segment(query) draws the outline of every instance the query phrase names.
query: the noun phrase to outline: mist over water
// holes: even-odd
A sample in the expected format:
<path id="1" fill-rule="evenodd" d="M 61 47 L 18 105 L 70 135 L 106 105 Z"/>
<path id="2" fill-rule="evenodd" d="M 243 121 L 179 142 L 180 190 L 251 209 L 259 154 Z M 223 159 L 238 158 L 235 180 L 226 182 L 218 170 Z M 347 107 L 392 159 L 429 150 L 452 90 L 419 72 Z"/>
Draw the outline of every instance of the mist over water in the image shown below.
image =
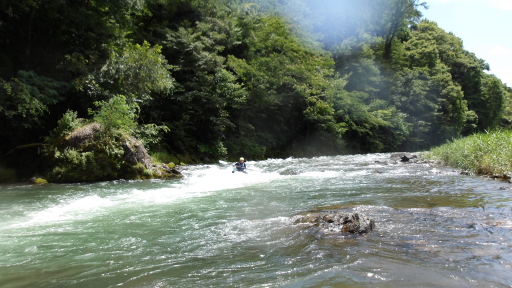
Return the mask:
<path id="1" fill-rule="evenodd" d="M 391 162 L 388 153 L 331 157 L 275 159 L 248 163 L 249 173 L 231 173 L 231 163 L 187 166 L 182 179 L 169 181 L 117 181 L 88 184 L 52 185 L 5 185 L 0 188 L 0 287 L 371 287 L 509 287 L 512 282 L 512 192 L 508 183 L 461 175 L 451 169 L 424 164 L 411 164 Z M 341 209 L 363 213 L 376 220 L 376 230 L 364 236 L 313 234 L 293 223 L 292 216 L 307 211 L 319 209 Z"/>

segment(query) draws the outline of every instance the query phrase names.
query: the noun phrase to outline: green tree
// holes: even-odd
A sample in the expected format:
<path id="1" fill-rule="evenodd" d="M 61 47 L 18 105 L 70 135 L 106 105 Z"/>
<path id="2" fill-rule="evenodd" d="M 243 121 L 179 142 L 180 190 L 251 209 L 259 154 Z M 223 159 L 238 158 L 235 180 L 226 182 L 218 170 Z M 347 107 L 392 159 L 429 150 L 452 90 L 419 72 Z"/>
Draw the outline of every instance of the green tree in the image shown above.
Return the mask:
<path id="1" fill-rule="evenodd" d="M 505 95 L 504 102 L 503 117 L 501 121 L 501 126 L 509 128 L 512 128 L 512 87 L 507 87 L 504 83 L 504 87 Z"/>
<path id="2" fill-rule="evenodd" d="M 376 99 L 382 86 L 383 77 L 378 59 L 376 55 L 375 46 L 379 45 L 380 40 L 376 37 L 371 37 L 367 33 L 358 37 L 354 37 L 344 40 L 333 52 L 333 57 L 336 62 L 336 71 L 342 75 L 347 75 L 347 84 L 344 88 L 348 91 L 358 91 L 366 93 L 371 96 L 368 101 Z"/>
<path id="3" fill-rule="evenodd" d="M 461 86 L 453 80 L 452 69 L 442 61 L 447 58 L 447 48 L 463 50 L 457 38 L 439 29 L 435 23 L 423 21 L 413 31 L 409 40 L 404 43 L 404 50 L 401 56 L 397 61 L 401 61 L 398 66 L 400 70 L 396 75 L 396 84 L 392 92 L 394 96 L 394 104 L 402 111 L 406 113 L 414 127 L 412 137 L 408 142 L 412 149 L 422 149 L 427 148 L 431 145 L 437 145 L 461 134 L 472 114 L 468 109 L 468 104 Z"/>
<path id="4" fill-rule="evenodd" d="M 286 23 L 278 17 L 263 16 L 251 24 L 251 33 L 244 32 L 252 37 L 244 39 L 249 50 L 245 59 L 229 57 L 229 65 L 245 84 L 249 93 L 247 100 L 247 106 L 243 107 L 235 116 L 239 117 L 237 123 L 243 123 L 236 132 L 238 137 L 243 137 L 251 139 L 258 145 L 268 148 L 270 153 L 292 146 L 302 153 L 313 153 L 312 149 L 308 148 L 308 136 L 313 134 L 311 128 L 318 129 L 332 129 L 335 124 L 332 114 L 332 110 L 326 102 L 325 90 L 329 87 L 327 79 L 332 75 L 333 62 L 328 56 L 320 51 L 312 51 L 303 46 L 299 40 L 291 34 Z"/>
<path id="5" fill-rule="evenodd" d="M 106 134 L 114 136 L 117 134 L 131 136 L 134 132 L 137 126 L 136 117 L 137 119 L 138 106 L 134 103 L 128 104 L 125 96 L 120 95 L 112 98 L 108 101 L 103 101 L 94 103 L 98 110 L 89 110 L 89 114 L 93 116 L 93 120 L 101 125 Z"/>
<path id="6" fill-rule="evenodd" d="M 482 105 L 486 105 L 480 109 L 479 108 L 480 114 L 479 114 L 481 121 L 481 127 L 485 127 L 487 129 L 496 129 L 499 125 L 503 115 L 505 109 L 504 108 L 507 93 L 504 85 L 497 77 L 493 75 L 483 74 L 482 85 Z"/>
<path id="7" fill-rule="evenodd" d="M 108 97 L 115 95 L 126 95 L 128 102 L 134 102 L 143 105 L 151 98 L 151 93 L 155 92 L 170 93 L 174 87 L 174 80 L 171 75 L 170 71 L 172 67 L 168 65 L 167 61 L 161 54 L 161 46 L 156 45 L 152 48 L 147 41 L 141 45 L 128 43 L 118 48 L 114 47 L 111 56 L 101 69 L 91 75 L 87 75 L 87 80 L 85 80 L 85 86 L 88 92 L 93 95 L 105 95 Z"/>
<path id="8" fill-rule="evenodd" d="M 230 109 L 234 109 L 245 101 L 246 93 L 242 86 L 237 82 L 237 77 L 226 68 L 226 59 L 223 54 L 239 44 L 240 31 L 233 19 L 231 8 L 219 2 L 188 1 L 172 1 L 162 10 L 167 11 L 172 15 L 175 11 L 171 7 L 183 7 L 185 15 L 189 17 L 184 19 L 181 11 L 177 11 L 176 19 L 183 22 L 175 23 L 160 15 L 160 11 L 149 10 L 151 14 L 159 17 L 151 18 L 151 23 L 140 33 L 154 37 L 157 33 L 163 35 L 158 44 L 163 45 L 162 53 L 176 69 L 174 75 L 176 90 L 171 93 L 154 93 L 154 97 L 141 112 L 142 120 L 165 124 L 172 131 L 165 140 L 173 152 L 180 153 L 195 151 L 203 157 L 214 158 L 222 157 L 226 154 L 223 144 L 226 129 L 232 129 L 234 125 L 230 118 Z M 157 8 L 161 6 L 151 6 L 150 9 Z"/>
<path id="9" fill-rule="evenodd" d="M 421 54 L 417 56 L 417 61 L 428 61 L 429 67 L 433 67 L 437 62 L 441 62 L 449 68 L 449 72 L 453 81 L 460 86 L 467 104 L 468 109 L 477 119 L 477 129 L 482 131 L 489 128 L 494 119 L 489 122 L 484 118 L 489 116 L 487 111 L 495 111 L 499 114 L 502 108 L 500 102 L 489 102 L 483 94 L 483 80 L 485 76 L 484 70 L 489 70 L 488 66 L 482 59 L 478 59 L 474 54 L 469 52 L 464 49 L 462 40 L 451 33 L 446 32 L 437 26 L 435 22 L 424 20 L 417 25 L 413 26 L 412 39 L 407 42 L 407 47 L 413 43 L 424 43 L 415 46 L 411 51 L 425 49 Z M 473 133 L 472 125 L 468 125 L 466 129 L 466 133 Z M 421 63 L 416 63 L 417 66 L 421 66 Z M 414 61 L 409 61 L 410 65 Z"/>
<path id="10" fill-rule="evenodd" d="M 38 148 L 38 146 L 26 146 L 29 144 L 40 143 L 46 132 L 47 119 L 50 113 L 63 99 L 63 95 L 72 87 L 67 83 L 42 76 L 32 71 L 19 71 L 18 77 L 12 78 L 8 81 L 0 78 L 0 136 L 3 140 L 0 144 L 0 155 L 4 156 L 8 153 L 15 151 L 19 147 L 34 147 Z M 15 153 L 6 158 L 1 159 L 14 166 L 20 165 L 20 161 L 26 163 L 38 164 L 30 157 L 37 157 L 38 153 L 38 149 L 29 149 L 21 153 Z M 25 166 L 25 171 L 32 171 Z"/>
<path id="11" fill-rule="evenodd" d="M 0 145 L 0 151 L 7 151 L 28 143 L 40 142 L 65 111 L 71 108 L 84 112 L 92 100 L 74 88 L 74 80 L 100 67 L 107 57 L 107 44 L 117 40 L 122 33 L 118 33 L 122 28 L 116 20 L 136 9 L 134 1 L 73 1 L 69 0 L 21 1 L 4 0 L 0 4 L 0 74 L 3 90 L 0 94 L 4 115 L 0 116 L 0 135 L 4 140 Z M 39 155 L 34 148 L 33 154 L 26 150 L 15 155 L 18 159 L 11 157 L 1 159 L 16 165 L 36 162 Z M 24 172 L 31 173 L 31 169 L 24 168 Z"/>
<path id="12" fill-rule="evenodd" d="M 384 36 L 384 50 L 383 55 L 384 59 L 391 59 L 393 44 L 397 38 L 408 32 L 408 27 L 411 22 L 417 22 L 422 15 L 418 8 L 420 7 L 427 8 L 426 2 L 421 2 L 417 0 L 384 0 L 379 3 L 374 11 L 383 11 L 383 14 L 381 26 L 383 30 L 382 32 Z"/>

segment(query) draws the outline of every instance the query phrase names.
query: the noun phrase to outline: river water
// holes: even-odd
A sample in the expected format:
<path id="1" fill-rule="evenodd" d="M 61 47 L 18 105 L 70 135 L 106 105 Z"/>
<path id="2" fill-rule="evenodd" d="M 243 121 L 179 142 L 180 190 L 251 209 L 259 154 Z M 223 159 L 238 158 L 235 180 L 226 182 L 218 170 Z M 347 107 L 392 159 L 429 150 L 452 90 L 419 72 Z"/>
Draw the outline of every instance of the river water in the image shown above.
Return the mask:
<path id="1" fill-rule="evenodd" d="M 186 166 L 183 179 L 168 181 L 118 181 L 89 184 L 50 185 L 5 185 L 0 187 L 0 287 L 382 287 L 512 287 L 512 195 L 511 184 L 501 181 L 461 175 L 449 168 L 425 164 L 392 162 L 389 154 L 369 154 L 306 159 L 292 158 L 248 162 L 249 173 L 231 173 L 231 163 Z M 331 234 L 314 234 L 293 223 L 292 217 L 305 211 L 338 209 L 363 213 L 375 220 L 375 230 L 365 235 Z"/>

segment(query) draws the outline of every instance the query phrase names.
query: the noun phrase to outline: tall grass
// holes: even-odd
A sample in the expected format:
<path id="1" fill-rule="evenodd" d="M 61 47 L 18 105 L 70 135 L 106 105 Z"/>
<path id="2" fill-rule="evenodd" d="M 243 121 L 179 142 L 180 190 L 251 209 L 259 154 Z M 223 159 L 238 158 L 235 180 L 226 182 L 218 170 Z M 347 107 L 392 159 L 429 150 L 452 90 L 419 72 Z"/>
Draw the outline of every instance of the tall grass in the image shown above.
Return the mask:
<path id="1" fill-rule="evenodd" d="M 459 168 L 471 172 L 482 175 L 490 175 L 508 178 L 512 175 L 512 131 L 506 130 L 504 131 L 498 131 L 476 134 L 463 138 L 454 140 L 447 144 L 432 149 L 431 157 L 442 162 L 446 165 Z"/>

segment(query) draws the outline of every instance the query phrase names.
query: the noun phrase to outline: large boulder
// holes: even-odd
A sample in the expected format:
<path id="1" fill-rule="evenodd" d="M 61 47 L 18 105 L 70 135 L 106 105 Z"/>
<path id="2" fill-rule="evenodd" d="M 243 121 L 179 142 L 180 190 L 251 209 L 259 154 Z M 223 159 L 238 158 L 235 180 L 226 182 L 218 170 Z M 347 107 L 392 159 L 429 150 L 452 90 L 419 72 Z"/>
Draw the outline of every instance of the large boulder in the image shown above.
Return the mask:
<path id="1" fill-rule="evenodd" d="M 375 224 L 374 220 L 361 213 L 355 212 L 331 211 L 322 211 L 320 212 L 311 212 L 304 214 L 293 216 L 293 222 L 296 224 L 300 224 L 314 233 L 331 234 L 347 233 L 356 234 L 367 234 L 375 228 Z"/>

